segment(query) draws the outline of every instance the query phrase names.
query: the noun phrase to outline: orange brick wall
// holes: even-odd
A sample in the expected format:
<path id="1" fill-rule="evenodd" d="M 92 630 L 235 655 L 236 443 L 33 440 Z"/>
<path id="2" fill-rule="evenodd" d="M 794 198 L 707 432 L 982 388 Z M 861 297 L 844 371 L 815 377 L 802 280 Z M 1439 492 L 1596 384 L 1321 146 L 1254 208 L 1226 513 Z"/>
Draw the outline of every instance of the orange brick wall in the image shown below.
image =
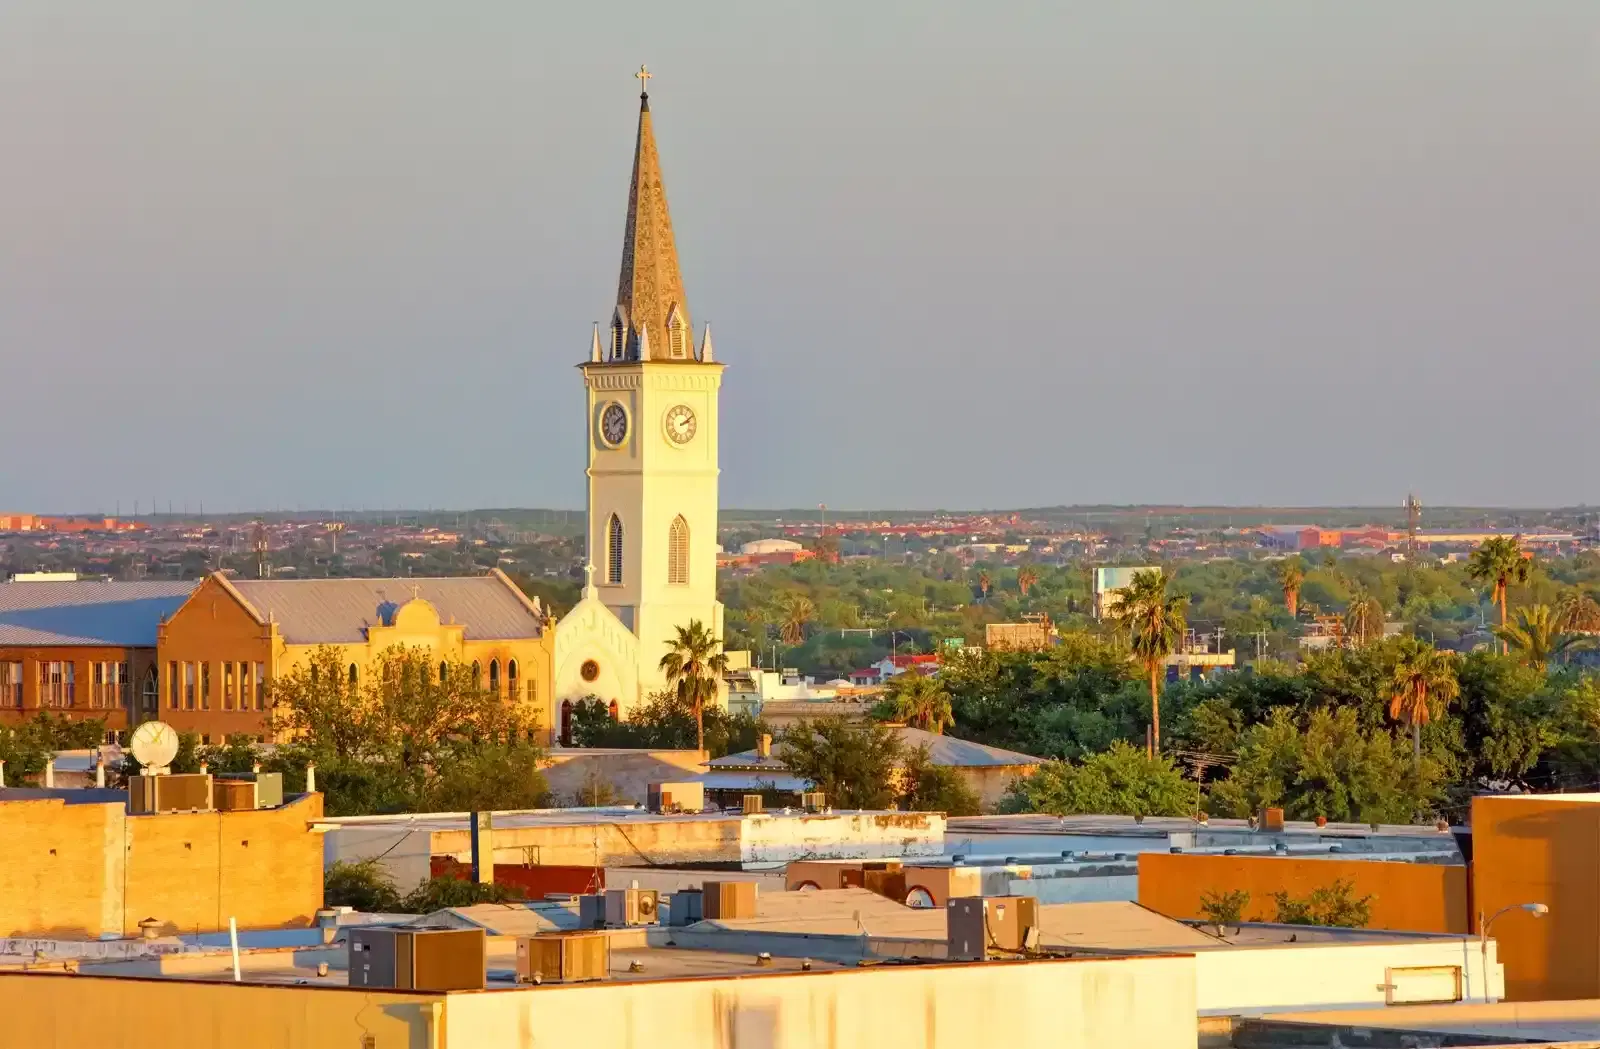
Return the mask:
<path id="1" fill-rule="evenodd" d="M 1177 919 L 1201 919 L 1200 903 L 1203 893 L 1243 889 L 1251 893 L 1245 920 L 1276 921 L 1275 892 L 1284 891 L 1299 898 L 1338 879 L 1353 881 L 1356 896 L 1373 895 L 1370 929 L 1462 933 L 1471 931 L 1466 867 L 1367 860 L 1342 860 L 1287 857 L 1141 853 L 1138 862 L 1138 898 L 1141 905 Z"/>
<path id="2" fill-rule="evenodd" d="M 307 826 L 322 815 L 322 797 L 315 794 L 278 809 L 240 812 L 127 816 L 121 804 L 67 804 L 58 799 L 0 802 L 0 935 L 94 937 L 102 935 L 137 935 L 139 920 L 156 917 L 170 934 L 224 930 L 231 914 L 243 929 L 309 925 L 322 901 L 322 839 Z"/>
<path id="3" fill-rule="evenodd" d="M 107 898 L 114 888 L 107 873 L 108 846 L 120 845 L 122 815 L 119 805 L 68 805 L 57 799 L 6 802 L 0 805 L 0 841 L 5 844 L 0 856 L 0 931 L 7 935 L 99 936 L 116 917 L 114 903 Z"/>
<path id="4" fill-rule="evenodd" d="M 1503 907 L 1542 902 L 1549 907 L 1549 915 L 1541 918 L 1515 909 L 1495 919 L 1490 929 L 1506 971 L 1506 999 L 1513 1001 L 1552 999 L 1587 999 L 1600 997 L 1600 795 L 1479 797 L 1472 798 L 1475 909 L 1490 917 Z"/>
<path id="5" fill-rule="evenodd" d="M 322 901 L 322 837 L 308 829 L 307 823 L 322 816 L 322 796 L 314 795 L 280 809 L 128 817 L 128 860 L 123 923 L 130 935 L 147 916 L 159 919 L 167 932 L 193 933 L 226 929 L 230 915 L 244 928 L 310 925 Z"/>
<path id="6" fill-rule="evenodd" d="M 267 713 L 255 711 L 252 696 L 250 710 L 223 710 L 224 662 L 260 663 L 269 679 L 276 671 L 275 658 L 283 646 L 274 637 L 274 628 L 259 624 L 216 579 L 208 577 L 159 630 L 158 650 L 161 697 L 159 718 L 178 730 L 199 733 L 220 744 L 229 734 L 270 736 Z M 211 689 L 209 700 L 201 693 L 197 668 L 194 709 L 185 708 L 181 677 L 178 697 L 171 694 L 171 663 L 208 664 Z"/>

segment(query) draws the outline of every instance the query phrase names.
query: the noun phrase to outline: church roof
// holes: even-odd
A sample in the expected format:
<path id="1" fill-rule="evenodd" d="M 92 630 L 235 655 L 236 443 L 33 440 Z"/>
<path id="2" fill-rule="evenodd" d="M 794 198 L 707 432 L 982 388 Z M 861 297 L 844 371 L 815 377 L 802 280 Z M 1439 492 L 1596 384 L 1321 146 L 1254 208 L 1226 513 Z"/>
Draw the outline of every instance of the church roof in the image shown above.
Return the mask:
<path id="1" fill-rule="evenodd" d="M 228 580 L 229 584 L 248 602 L 260 619 L 274 619 L 284 640 L 290 644 L 363 643 L 369 627 L 384 625 L 397 607 L 417 596 L 434 607 L 442 622 L 463 625 L 467 640 L 523 639 L 541 637 L 544 620 L 537 604 L 523 595 L 501 572 L 475 577 L 369 578 L 285 580 Z"/>
<path id="2" fill-rule="evenodd" d="M 675 305 L 683 328 L 687 359 L 693 359 L 691 324 L 655 142 L 648 93 L 642 93 L 637 139 L 629 196 L 617 300 L 628 327 L 628 355 L 648 359 L 672 359 L 668 328 L 669 316 Z M 648 334 L 641 340 L 641 328 Z"/>
<path id="3" fill-rule="evenodd" d="M 193 581 L 13 581 L 0 585 L 0 646 L 102 645 L 124 647 L 156 647 L 159 624 L 183 604 L 197 584 Z"/>

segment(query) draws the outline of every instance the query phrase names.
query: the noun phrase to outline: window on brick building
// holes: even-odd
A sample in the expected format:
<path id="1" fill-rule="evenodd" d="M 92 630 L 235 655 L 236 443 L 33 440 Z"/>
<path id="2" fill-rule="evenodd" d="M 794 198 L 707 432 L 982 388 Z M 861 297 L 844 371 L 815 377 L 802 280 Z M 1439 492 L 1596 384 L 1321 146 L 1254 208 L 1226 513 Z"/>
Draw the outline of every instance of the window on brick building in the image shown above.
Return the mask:
<path id="1" fill-rule="evenodd" d="M 20 708 L 23 704 L 24 681 L 23 677 L 24 665 L 22 661 L 0 661 L 0 706 L 11 708 Z"/>

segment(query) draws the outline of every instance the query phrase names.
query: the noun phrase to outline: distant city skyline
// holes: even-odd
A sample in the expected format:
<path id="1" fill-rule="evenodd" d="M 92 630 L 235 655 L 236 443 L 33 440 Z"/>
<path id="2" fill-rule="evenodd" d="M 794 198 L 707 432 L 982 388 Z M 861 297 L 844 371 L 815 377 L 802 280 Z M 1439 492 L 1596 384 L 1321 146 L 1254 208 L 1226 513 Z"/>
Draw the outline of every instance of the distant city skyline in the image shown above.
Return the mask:
<path id="1" fill-rule="evenodd" d="M 131 514 L 135 500 L 212 510 L 581 506 L 585 432 L 576 366 L 613 306 L 640 62 L 647 62 L 662 162 L 695 322 L 711 320 L 724 362 L 722 506 L 1002 509 L 1067 505 L 1397 506 L 1410 490 L 1435 506 L 1537 507 L 1600 503 L 1582 456 L 1600 441 L 1600 296 L 1600 9 L 1591 4 L 1434 0 L 1395 7 L 1294 9 L 1260 3 L 999 5 L 612 5 L 544 10 L 495 1 L 441 19 L 435 6 L 399 0 L 221 10 L 167 0 L 110 9 L 76 0 L 17 0 L 0 13 L 0 131 L 11 155 L 0 199 L 0 345 L 10 393 L 0 423 L 0 512 Z"/>

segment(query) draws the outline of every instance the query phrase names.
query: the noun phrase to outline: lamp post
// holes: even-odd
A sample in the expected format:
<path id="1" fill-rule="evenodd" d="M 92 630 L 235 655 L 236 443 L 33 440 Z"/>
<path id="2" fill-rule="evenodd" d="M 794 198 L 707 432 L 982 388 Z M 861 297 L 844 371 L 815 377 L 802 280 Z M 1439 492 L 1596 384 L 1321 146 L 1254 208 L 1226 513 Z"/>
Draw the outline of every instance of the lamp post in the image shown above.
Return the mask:
<path id="1" fill-rule="evenodd" d="M 1487 965 L 1487 948 L 1489 928 L 1497 918 L 1512 910 L 1522 910 L 1536 917 L 1548 915 L 1549 907 L 1541 902 L 1530 902 L 1505 906 L 1486 919 L 1480 910 L 1479 919 L 1481 970 L 1484 990 L 1484 997 L 1486 1002 L 1490 1001 L 1489 971 Z"/>

